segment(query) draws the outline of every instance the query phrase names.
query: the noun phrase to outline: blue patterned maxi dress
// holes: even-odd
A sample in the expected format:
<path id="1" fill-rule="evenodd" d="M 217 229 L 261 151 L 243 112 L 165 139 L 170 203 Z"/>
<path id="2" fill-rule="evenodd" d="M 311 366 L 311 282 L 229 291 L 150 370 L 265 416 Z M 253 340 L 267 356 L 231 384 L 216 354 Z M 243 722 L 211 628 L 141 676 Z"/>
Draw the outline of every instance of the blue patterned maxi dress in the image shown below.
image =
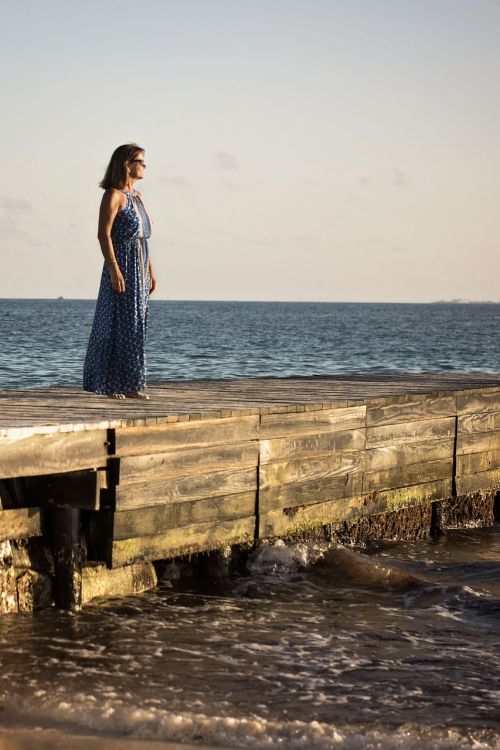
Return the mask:
<path id="1" fill-rule="evenodd" d="M 126 196 L 126 205 L 118 212 L 112 225 L 111 234 L 116 259 L 125 283 L 125 292 L 120 293 L 113 290 L 109 270 L 104 262 L 93 324 L 84 365 L 83 382 L 84 390 L 107 395 L 130 392 L 143 391 L 146 384 L 145 342 L 146 338 L 150 284 L 148 244 L 147 239 L 151 234 L 150 220 L 137 192 L 122 191 Z"/>

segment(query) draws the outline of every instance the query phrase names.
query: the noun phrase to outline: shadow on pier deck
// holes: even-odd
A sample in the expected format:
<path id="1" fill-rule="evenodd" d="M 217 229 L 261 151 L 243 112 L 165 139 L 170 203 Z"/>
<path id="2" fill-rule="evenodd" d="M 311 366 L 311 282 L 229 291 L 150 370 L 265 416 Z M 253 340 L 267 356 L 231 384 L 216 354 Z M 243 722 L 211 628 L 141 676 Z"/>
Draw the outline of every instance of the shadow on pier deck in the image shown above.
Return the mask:
<path id="1" fill-rule="evenodd" d="M 151 401 L 115 401 L 70 387 L 0 392 L 0 541 L 45 536 L 52 546 L 60 605 L 78 607 L 83 542 L 87 562 L 102 562 L 112 569 L 144 560 L 165 559 L 293 534 L 310 529 L 396 511 L 406 507 L 488 492 L 492 498 L 500 482 L 500 375 L 474 374 L 420 374 L 398 373 L 326 377 L 264 378 L 156 383 L 150 386 Z"/>

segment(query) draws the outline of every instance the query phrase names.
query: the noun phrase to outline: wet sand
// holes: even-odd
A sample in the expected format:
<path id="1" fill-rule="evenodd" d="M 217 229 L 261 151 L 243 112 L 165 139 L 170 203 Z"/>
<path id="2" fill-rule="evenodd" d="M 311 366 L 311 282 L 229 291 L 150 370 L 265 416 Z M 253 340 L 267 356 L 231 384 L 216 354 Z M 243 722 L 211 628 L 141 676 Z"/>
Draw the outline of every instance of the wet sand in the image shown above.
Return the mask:
<path id="1" fill-rule="evenodd" d="M 212 745 L 174 743 L 125 737 L 106 737 L 84 734 L 74 735 L 60 730 L 50 729 L 32 729 L 0 728 L 0 750 L 218 750 Z"/>

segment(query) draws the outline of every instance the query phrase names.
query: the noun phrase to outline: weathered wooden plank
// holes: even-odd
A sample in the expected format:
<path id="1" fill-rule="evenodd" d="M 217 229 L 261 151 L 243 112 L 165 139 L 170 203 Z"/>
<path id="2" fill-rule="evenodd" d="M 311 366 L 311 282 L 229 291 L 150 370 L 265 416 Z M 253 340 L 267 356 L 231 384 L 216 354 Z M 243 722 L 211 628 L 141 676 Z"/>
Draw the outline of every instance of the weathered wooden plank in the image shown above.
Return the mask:
<path id="1" fill-rule="evenodd" d="M 416 464 L 453 457 L 454 443 L 454 438 L 442 439 L 440 438 L 419 443 L 412 443 L 372 448 L 365 451 L 365 471 L 381 471 Z"/>
<path id="2" fill-rule="evenodd" d="M 50 503 L 65 504 L 77 508 L 87 510 L 99 510 L 101 490 L 107 487 L 107 477 L 106 468 L 96 470 L 83 470 L 58 474 L 45 475 L 34 477 L 25 477 L 23 484 L 24 498 L 27 504 L 46 505 Z"/>
<path id="3" fill-rule="evenodd" d="M 500 412 L 496 411 L 490 411 L 488 412 L 482 412 L 474 414 L 467 414 L 458 417 L 458 432 L 463 434 L 468 433 L 473 433 L 493 431 L 500 431 Z"/>
<path id="4" fill-rule="evenodd" d="M 500 449 L 500 431 L 495 432 L 473 433 L 459 433 L 457 437 L 457 455 L 472 453 L 481 453 L 487 451 Z"/>
<path id="5" fill-rule="evenodd" d="M 73 432 L 58 432 L 49 434 L 33 435 L 18 439 L 13 439 L 6 437 L 0 439 L 0 479 L 15 477 L 57 473 L 101 466 L 105 463 L 107 456 L 107 430 L 90 430 Z"/>
<path id="6" fill-rule="evenodd" d="M 295 484 L 310 480 L 331 478 L 361 471 L 363 467 L 363 452 L 352 452 L 343 454 L 330 454 L 330 456 L 299 458 L 291 460 L 271 463 L 260 466 L 259 479 L 260 492 L 267 488 L 290 484 Z"/>
<path id="7" fill-rule="evenodd" d="M 363 493 L 370 493 L 376 491 L 406 487 L 412 485 L 430 482 L 441 479 L 451 479 L 453 472 L 453 455 L 443 459 L 399 466 L 388 470 L 369 472 L 365 472 L 363 476 Z"/>
<path id="8" fill-rule="evenodd" d="M 285 509 L 270 511 L 259 516 L 259 539 L 261 540 L 271 537 L 296 533 L 327 524 L 340 522 L 386 511 L 386 499 L 381 495 L 373 499 L 368 504 L 366 499 L 361 496 L 357 496 L 350 498 L 333 500 L 325 502 Z"/>
<path id="9" fill-rule="evenodd" d="M 270 510 L 295 506 L 312 504 L 317 502 L 349 497 L 361 493 L 362 489 L 362 475 L 359 471 L 341 476 L 337 476 L 315 479 L 293 484 L 263 488 L 259 489 L 259 513 L 265 513 Z"/>
<path id="10" fill-rule="evenodd" d="M 463 476 L 482 472 L 500 468 L 500 446 L 499 448 L 478 453 L 473 453 L 458 455 L 456 461 L 456 472 L 457 476 Z"/>
<path id="11" fill-rule="evenodd" d="M 455 429 L 455 417 L 443 417 L 445 418 L 425 419 L 410 422 L 373 427 L 367 428 L 367 440 L 366 444 L 367 448 L 376 447 L 405 444 L 411 442 L 423 442 L 427 440 L 440 437 L 444 439 L 454 437 Z"/>
<path id="12" fill-rule="evenodd" d="M 117 540 L 112 543 L 111 554 L 111 566 L 115 567 L 131 563 L 138 560 L 155 560 L 191 554 L 208 550 L 214 550 L 219 549 L 228 544 L 250 544 L 254 540 L 255 520 L 253 516 L 246 519 L 242 519 L 195 524 L 174 529 L 158 534 L 122 540 Z"/>
<path id="13" fill-rule="evenodd" d="M 104 430 L 121 425 L 122 420 L 110 419 L 105 419 L 104 415 L 82 414 L 81 419 L 86 420 L 75 422 L 70 420 L 69 416 L 60 415 L 58 410 L 51 409 L 51 419 L 29 411 L 24 415 L 9 415 L 9 427 L 0 427 L 0 438 L 7 438 L 11 440 L 18 440 L 43 435 L 53 435 L 57 433 L 62 433 Z"/>
<path id="14" fill-rule="evenodd" d="M 441 479 L 434 481 L 421 484 L 417 484 L 406 487 L 386 490 L 379 492 L 371 493 L 373 500 L 384 499 L 386 511 L 394 511 L 412 504 L 429 500 L 445 499 L 452 496 L 452 478 L 447 479 Z M 365 495 L 368 505 L 372 498 Z"/>
<path id="15" fill-rule="evenodd" d="M 178 528 L 188 525 L 250 517 L 255 514 L 256 506 L 256 492 L 248 492 L 233 495 L 210 498 L 192 501 L 117 512 L 114 514 L 113 539 L 117 540 L 150 535 L 162 532 L 172 528 Z"/>
<path id="16" fill-rule="evenodd" d="M 257 440 L 226 445 L 207 446 L 200 448 L 190 448 L 148 455 L 130 456 L 125 456 L 119 459 L 119 485 L 140 481 L 192 474 L 198 471 L 202 472 L 233 467 L 242 468 L 257 466 L 259 445 Z"/>
<path id="17" fill-rule="evenodd" d="M 154 588 L 158 581 L 154 566 L 150 561 L 142 561 L 134 564 L 110 569 L 103 565 L 84 565 L 82 569 L 82 582 L 81 593 L 82 605 L 96 598 L 106 597 L 127 596 L 135 595 Z"/>
<path id="18" fill-rule="evenodd" d="M 433 500 L 447 498 L 451 493 L 451 486 L 449 482 L 438 481 L 423 485 L 417 485 L 402 492 L 392 490 L 356 496 L 303 506 L 298 506 L 282 510 L 274 510 L 261 514 L 259 518 L 259 538 L 263 539 L 275 536 L 281 536 L 302 531 L 322 525 L 356 519 L 390 511 Z"/>
<path id="19" fill-rule="evenodd" d="M 116 454 L 120 456 L 126 456 L 157 453 L 184 448 L 190 448 L 222 444 L 238 443 L 258 438 L 259 415 L 252 415 L 208 420 L 198 420 L 185 422 L 165 423 L 144 427 L 116 428 Z"/>
<path id="20" fill-rule="evenodd" d="M 270 439 L 264 439 L 260 441 L 260 461 L 261 465 L 276 461 L 291 459 L 295 456 L 309 457 L 356 451 L 364 449 L 366 440 L 366 429 L 354 429 L 337 432 L 321 432 L 317 434 L 300 435 L 295 437 L 290 437 Z"/>
<path id="21" fill-rule="evenodd" d="M 500 469 L 496 468 L 490 470 L 462 476 L 456 478 L 456 489 L 458 495 L 475 492 L 479 490 L 495 489 L 500 488 Z"/>
<path id="22" fill-rule="evenodd" d="M 261 415 L 260 438 L 268 439 L 293 435 L 324 432 L 332 432 L 351 429 L 357 429 L 365 427 L 366 407 L 362 406 L 350 407 L 313 411 L 308 411 L 301 413 Z"/>
<path id="23" fill-rule="evenodd" d="M 0 541 L 18 539 L 22 539 L 42 535 L 42 518 L 40 508 L 35 507 L 24 508 L 5 510 L 0 510 Z"/>
<path id="24" fill-rule="evenodd" d="M 410 422 L 421 419 L 427 419 L 436 417 L 455 416 L 456 412 L 456 405 L 454 396 L 448 395 L 422 394 L 401 399 L 396 403 L 371 405 L 367 403 L 366 422 L 368 427 Z"/>
<path id="25" fill-rule="evenodd" d="M 286 509 L 273 510 L 260 514 L 258 535 L 260 540 L 276 536 L 280 537 L 288 534 L 295 533 L 330 523 L 339 522 L 352 516 L 363 516 L 363 498 L 359 496 L 347 499 L 339 499 Z"/>
<path id="26" fill-rule="evenodd" d="M 251 491 L 257 491 L 257 468 L 250 468 L 198 473 L 194 475 L 120 486 L 116 487 L 116 510 L 123 510 L 129 508 L 145 507 L 160 504 L 174 503 L 224 495 L 236 494 Z"/>
<path id="27" fill-rule="evenodd" d="M 457 411 L 458 415 L 472 414 L 480 412 L 495 411 L 500 411 L 500 390 L 497 386 L 496 388 L 480 390 L 475 389 L 456 394 L 457 406 Z"/>

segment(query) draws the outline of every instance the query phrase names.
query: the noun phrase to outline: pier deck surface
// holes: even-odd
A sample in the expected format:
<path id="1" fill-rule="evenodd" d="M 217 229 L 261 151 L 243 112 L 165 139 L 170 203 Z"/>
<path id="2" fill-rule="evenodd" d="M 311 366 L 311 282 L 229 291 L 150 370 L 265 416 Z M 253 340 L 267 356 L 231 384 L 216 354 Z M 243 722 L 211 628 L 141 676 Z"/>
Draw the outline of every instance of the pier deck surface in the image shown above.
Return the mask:
<path id="1" fill-rule="evenodd" d="M 173 381 L 151 383 L 148 389 L 150 400 L 114 400 L 106 397 L 84 392 L 79 387 L 50 387 L 25 390 L 0 390 L 0 434 L 7 435 L 11 429 L 32 427 L 35 433 L 41 428 L 43 432 L 81 428 L 132 426 L 140 420 L 153 424 L 157 418 L 185 415 L 235 416 L 249 410 L 253 413 L 266 413 L 277 408 L 311 404 L 336 405 L 348 405 L 380 398 L 421 394 L 444 393 L 470 389 L 500 386 L 500 374 L 476 373 L 368 373 L 328 376 L 312 376 L 277 378 L 272 377 Z"/>

